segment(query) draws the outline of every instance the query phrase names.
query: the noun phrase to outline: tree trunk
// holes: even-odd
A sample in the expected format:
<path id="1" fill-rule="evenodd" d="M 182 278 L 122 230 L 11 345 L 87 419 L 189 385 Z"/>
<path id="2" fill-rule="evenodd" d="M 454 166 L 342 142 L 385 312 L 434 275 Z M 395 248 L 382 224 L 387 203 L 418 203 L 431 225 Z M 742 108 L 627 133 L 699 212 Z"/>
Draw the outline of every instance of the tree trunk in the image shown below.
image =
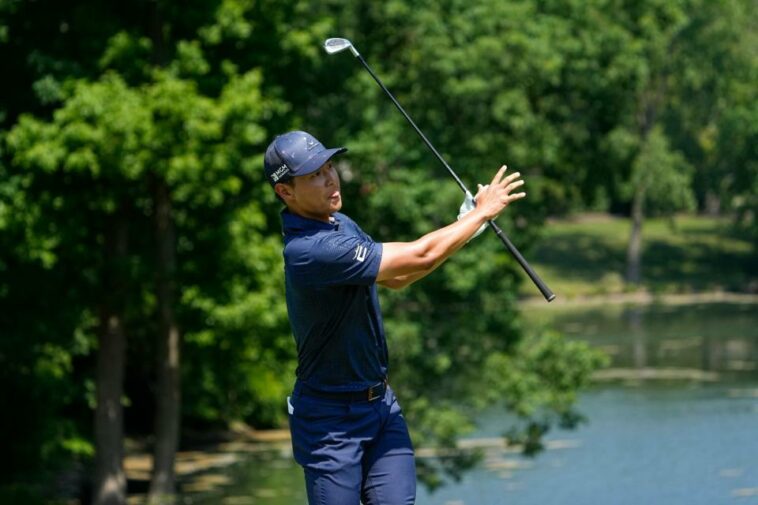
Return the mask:
<path id="1" fill-rule="evenodd" d="M 644 217 L 644 208 L 646 189 L 646 178 L 643 174 L 634 189 L 631 213 L 631 228 L 627 252 L 627 262 L 626 281 L 631 284 L 639 285 L 641 280 L 642 228 Z M 639 126 L 640 146 L 644 146 L 650 133 L 656 124 L 658 108 L 664 96 L 665 80 L 661 75 L 658 79 L 651 82 L 651 88 L 645 91 L 640 98 L 637 117 Z M 647 167 L 637 167 L 637 170 L 646 170 Z"/>
<path id="2" fill-rule="evenodd" d="M 638 307 L 632 307 L 625 313 L 627 320 L 630 334 L 634 337 L 632 349 L 633 351 L 633 360 L 634 368 L 639 371 L 648 367 L 649 356 L 648 349 L 648 344 L 646 334 L 642 329 L 642 310 Z"/>
<path id="3" fill-rule="evenodd" d="M 107 232 L 105 249 L 104 300 L 100 310 L 100 326 L 98 338 L 99 345 L 97 359 L 95 426 L 95 478 L 93 490 L 93 504 L 98 505 L 122 505 L 126 503 L 126 479 L 123 467 L 123 410 L 121 402 L 125 362 L 126 338 L 123 317 L 125 289 L 125 276 L 123 271 L 127 252 L 127 222 L 124 216 L 120 215 Z"/>
<path id="4" fill-rule="evenodd" d="M 638 285 L 641 279 L 641 259 L 642 237 L 642 227 L 644 215 L 644 203 L 645 191 L 643 187 L 638 187 L 635 191 L 632 204 L 631 219 L 631 229 L 627 253 L 627 267 L 626 278 L 627 282 Z"/>
<path id="5" fill-rule="evenodd" d="M 175 318 L 174 309 L 175 290 L 174 281 L 176 254 L 175 228 L 173 219 L 169 188 L 162 178 L 156 176 L 154 189 L 156 241 L 157 245 L 156 288 L 159 323 L 157 377 L 155 435 L 155 443 L 153 455 L 153 468 L 149 494 L 149 503 L 165 503 L 171 501 L 175 490 L 174 461 L 179 439 L 180 411 L 180 332 Z"/>
<path id="6" fill-rule="evenodd" d="M 704 207 L 705 213 L 710 216 L 719 216 L 721 209 L 721 201 L 719 197 L 715 192 L 708 190 L 705 194 L 705 198 Z"/>

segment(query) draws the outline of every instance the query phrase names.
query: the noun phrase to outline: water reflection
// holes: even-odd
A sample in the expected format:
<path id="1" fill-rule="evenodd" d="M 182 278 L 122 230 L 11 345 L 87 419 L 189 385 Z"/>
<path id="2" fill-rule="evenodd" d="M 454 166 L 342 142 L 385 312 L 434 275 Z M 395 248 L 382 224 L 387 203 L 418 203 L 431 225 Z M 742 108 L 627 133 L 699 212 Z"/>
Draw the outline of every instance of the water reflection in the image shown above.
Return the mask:
<path id="1" fill-rule="evenodd" d="M 289 441 L 269 444 L 249 443 L 239 443 L 231 447 L 217 447 L 207 451 L 210 456 L 232 455 L 238 460 L 235 464 L 227 467 L 211 469 L 188 477 L 180 485 L 181 503 L 203 505 L 298 505 L 306 502 L 304 482 L 301 468 L 293 462 Z"/>
<path id="2" fill-rule="evenodd" d="M 638 380 L 651 379 L 686 379 L 708 381 L 744 378 L 748 379 L 758 376 L 758 317 L 756 306 L 749 304 L 699 304 L 671 307 L 658 305 L 596 308 L 585 310 L 568 309 L 547 311 L 534 311 L 526 315 L 533 328 L 549 327 L 565 334 L 570 338 L 584 340 L 604 350 L 612 358 L 611 366 L 597 375 L 598 379 Z"/>

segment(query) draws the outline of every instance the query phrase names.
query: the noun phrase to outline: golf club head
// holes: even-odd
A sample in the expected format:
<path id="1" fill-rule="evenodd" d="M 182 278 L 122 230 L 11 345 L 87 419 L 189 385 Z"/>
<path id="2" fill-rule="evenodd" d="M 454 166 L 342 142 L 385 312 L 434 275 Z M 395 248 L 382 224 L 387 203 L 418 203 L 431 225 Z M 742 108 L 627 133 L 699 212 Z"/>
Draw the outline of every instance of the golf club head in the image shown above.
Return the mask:
<path id="1" fill-rule="evenodd" d="M 356 58 L 359 54 L 352 44 L 348 39 L 342 38 L 328 38 L 324 43 L 324 48 L 328 54 L 333 54 L 349 49 Z"/>

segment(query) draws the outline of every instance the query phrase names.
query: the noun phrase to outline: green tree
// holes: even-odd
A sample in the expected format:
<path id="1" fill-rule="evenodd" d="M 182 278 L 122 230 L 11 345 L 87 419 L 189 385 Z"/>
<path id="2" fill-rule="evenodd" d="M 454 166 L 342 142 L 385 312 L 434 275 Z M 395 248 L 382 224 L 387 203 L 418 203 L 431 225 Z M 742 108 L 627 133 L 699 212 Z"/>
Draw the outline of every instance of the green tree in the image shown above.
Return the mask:
<path id="1" fill-rule="evenodd" d="M 132 89 L 112 73 L 96 83 L 80 83 L 49 123 L 24 116 L 8 137 L 15 166 L 28 173 L 33 182 L 47 178 L 64 182 L 47 186 L 40 201 L 86 209 L 87 213 L 60 213 L 60 218 L 76 224 L 47 239 L 53 251 L 88 248 L 87 261 L 101 268 L 93 272 L 93 279 L 105 279 L 93 290 L 106 308 L 101 310 L 100 354 L 110 360 L 98 383 L 98 411 L 107 410 L 95 430 L 109 441 L 98 445 L 98 453 L 108 458 L 107 473 L 97 482 L 119 502 L 123 496 L 123 475 L 120 470 L 121 436 L 121 376 L 123 368 L 125 329 L 156 310 L 160 293 L 153 299 L 149 271 L 166 257 L 155 258 L 152 250 L 164 240 L 160 233 L 153 241 L 145 239 L 144 231 L 154 228 L 150 223 L 161 210 L 154 193 L 158 176 L 170 191 L 177 224 L 176 242 L 186 248 L 203 247 L 212 259 L 222 254 L 230 239 L 218 240 L 233 232 L 233 222 L 214 235 L 205 231 L 207 213 L 223 223 L 249 204 L 253 170 L 258 179 L 257 166 L 248 160 L 266 138 L 265 131 L 254 122 L 273 106 L 259 95 L 260 76 L 255 72 L 232 78 L 217 99 L 200 96 L 192 83 L 167 74 L 157 74 L 153 84 Z M 170 273 L 172 282 L 201 294 L 218 283 L 200 284 L 210 270 L 198 271 L 199 257 Z M 104 243 L 104 247 L 87 248 L 87 243 Z M 205 266 L 219 268 L 215 259 Z M 188 330 L 201 331 L 196 326 L 188 325 Z M 28 194 L 38 195 L 33 185 Z M 178 436 L 178 426 L 172 436 Z"/>
<path id="2" fill-rule="evenodd" d="M 15 166 L 23 170 L 29 180 L 27 191 L 44 211 L 37 216 L 31 215 L 27 226 L 43 226 L 43 237 L 49 245 L 49 269 L 70 268 L 92 274 L 88 296 L 91 311 L 98 314 L 99 353 L 96 427 L 98 486 L 95 491 L 98 502 L 112 503 L 124 500 L 125 480 L 121 467 L 122 439 L 122 417 L 121 402 L 125 339 L 124 320 L 126 316 L 129 260 L 128 227 L 131 201 L 135 191 L 134 185 L 119 177 L 121 163 L 127 163 L 133 171 L 142 169 L 134 152 L 140 136 L 145 135 L 148 116 L 139 106 L 137 97 L 115 81 L 90 89 L 79 88 L 67 105 L 57 113 L 54 122 L 44 123 L 25 116 L 7 138 Z M 87 196 L 85 201 L 62 197 L 68 193 L 76 194 L 83 189 Z M 59 258 L 68 259 L 71 249 L 80 251 L 71 262 L 58 263 Z"/>
<path id="3" fill-rule="evenodd" d="M 689 10 L 690 21 L 680 37 L 679 57 L 675 60 L 675 71 L 678 77 L 675 83 L 676 93 L 665 116 L 665 124 L 675 146 L 682 151 L 694 170 L 692 187 L 698 201 L 699 208 L 710 213 L 734 213 L 737 223 L 755 236 L 755 222 L 756 201 L 754 197 L 756 180 L 755 153 L 755 107 L 758 85 L 758 41 L 754 28 L 758 19 L 749 2 L 734 0 L 723 0 L 716 2 L 693 1 Z"/>

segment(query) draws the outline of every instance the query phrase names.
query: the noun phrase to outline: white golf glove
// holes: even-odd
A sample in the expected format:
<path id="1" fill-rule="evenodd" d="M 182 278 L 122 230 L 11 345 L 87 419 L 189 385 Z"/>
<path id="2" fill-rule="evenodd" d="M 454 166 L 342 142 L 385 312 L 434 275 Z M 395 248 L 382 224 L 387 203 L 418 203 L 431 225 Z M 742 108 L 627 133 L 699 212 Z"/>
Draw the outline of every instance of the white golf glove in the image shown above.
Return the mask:
<path id="1" fill-rule="evenodd" d="M 459 212 L 457 219 L 459 220 L 476 208 L 476 204 L 473 196 L 470 192 L 466 192 L 464 200 L 460 207 Z M 486 228 L 488 224 L 484 223 L 469 240 L 471 240 L 480 235 Z M 479 189 L 481 189 L 483 185 L 478 185 Z"/>

